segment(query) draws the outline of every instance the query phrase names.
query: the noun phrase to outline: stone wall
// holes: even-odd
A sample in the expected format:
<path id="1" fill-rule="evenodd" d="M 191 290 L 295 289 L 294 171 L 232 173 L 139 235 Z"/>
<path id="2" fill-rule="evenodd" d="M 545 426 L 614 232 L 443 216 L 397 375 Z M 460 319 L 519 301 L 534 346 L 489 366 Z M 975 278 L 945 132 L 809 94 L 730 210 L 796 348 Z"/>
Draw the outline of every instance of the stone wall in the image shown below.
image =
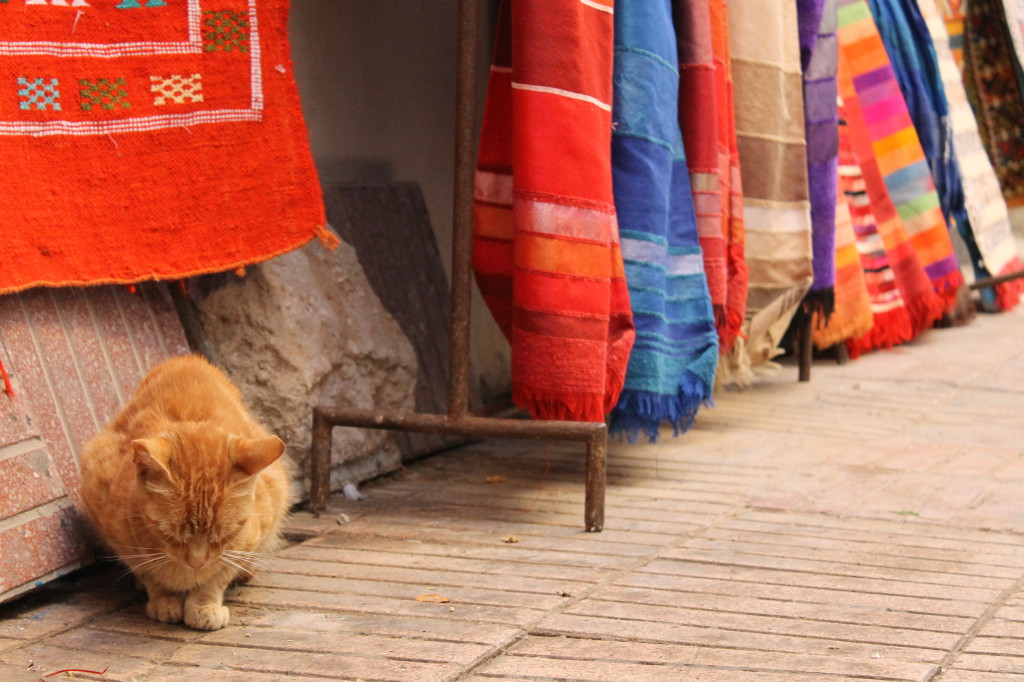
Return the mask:
<path id="1" fill-rule="evenodd" d="M 297 493 L 306 497 L 313 405 L 326 404 L 351 407 L 413 410 L 417 365 L 414 349 L 367 283 L 353 248 L 344 242 L 331 252 L 316 242 L 246 270 L 244 278 L 232 273 L 190 279 L 186 316 L 195 315 L 186 326 L 206 354 L 234 379 L 254 413 L 286 443 L 297 470 Z M 332 489 L 340 489 L 345 482 L 359 482 L 401 466 L 398 436 L 389 432 L 336 428 L 332 440 Z"/>

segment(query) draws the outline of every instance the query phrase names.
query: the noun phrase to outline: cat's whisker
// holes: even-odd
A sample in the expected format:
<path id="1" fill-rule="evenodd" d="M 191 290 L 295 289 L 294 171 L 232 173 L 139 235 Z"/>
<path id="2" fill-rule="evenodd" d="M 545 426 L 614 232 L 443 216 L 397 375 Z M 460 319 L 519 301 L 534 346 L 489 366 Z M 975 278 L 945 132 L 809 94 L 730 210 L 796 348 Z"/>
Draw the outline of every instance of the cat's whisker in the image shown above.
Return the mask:
<path id="1" fill-rule="evenodd" d="M 236 563 L 230 559 L 223 555 L 222 554 L 219 558 L 220 561 L 232 568 L 242 573 L 246 573 L 251 572 L 242 566 Z"/>
<path id="2" fill-rule="evenodd" d="M 265 571 L 271 571 L 272 569 L 267 565 L 244 561 L 239 559 L 231 559 L 231 561 L 240 565 L 246 570 L 253 573 Z"/>
<path id="3" fill-rule="evenodd" d="M 159 556 L 164 556 L 164 552 L 152 552 L 154 553 L 136 554 L 129 554 L 117 555 L 117 558 L 123 559 L 134 558 L 147 558 Z"/>
<path id="4" fill-rule="evenodd" d="M 257 565 L 266 565 L 266 560 L 262 557 L 239 552 L 232 550 L 224 551 L 224 554 L 238 561 L 242 562 L 251 563 Z"/>
<path id="5" fill-rule="evenodd" d="M 135 571 L 152 570 L 163 566 L 172 562 L 170 558 L 165 555 L 162 556 L 154 557 L 130 567 L 130 570 Z"/>
<path id="6" fill-rule="evenodd" d="M 273 558 L 275 555 L 267 553 L 263 553 L 247 551 L 243 550 L 229 550 L 230 552 L 242 555 L 251 556 L 261 557 L 266 558 Z"/>

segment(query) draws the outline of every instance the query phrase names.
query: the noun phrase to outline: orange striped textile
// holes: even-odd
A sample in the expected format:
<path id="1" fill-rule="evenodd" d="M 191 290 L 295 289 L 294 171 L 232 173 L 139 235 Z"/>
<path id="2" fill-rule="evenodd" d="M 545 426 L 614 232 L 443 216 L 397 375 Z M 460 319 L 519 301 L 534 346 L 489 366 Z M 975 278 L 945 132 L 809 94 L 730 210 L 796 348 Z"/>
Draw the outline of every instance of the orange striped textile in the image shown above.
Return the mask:
<path id="1" fill-rule="evenodd" d="M 710 0 L 710 9 L 712 48 L 715 66 L 719 172 L 722 216 L 722 230 L 725 243 L 726 273 L 725 325 L 720 327 L 720 350 L 723 355 L 730 353 L 737 338 L 743 335 L 742 329 L 745 321 L 748 293 L 749 275 L 745 256 L 746 245 L 743 188 L 736 126 L 728 0 Z"/>
<path id="2" fill-rule="evenodd" d="M 600 422 L 617 402 L 635 334 L 625 279 L 613 198 L 611 164 L 613 33 L 613 4 L 611 0 L 504 0 L 501 6 L 481 132 L 474 197 L 473 267 L 480 292 L 511 345 L 512 400 L 535 418 Z"/>
<path id="3" fill-rule="evenodd" d="M 0 294 L 38 286 L 74 286 L 170 279 L 238 268 L 287 252 L 318 236 L 329 241 L 320 186 L 313 162 L 291 65 L 287 36 L 288 0 L 178 0 L 104 2 L 0 3 L 0 166 L 4 167 L 5 191 L 0 197 L 0 232 L 3 236 Z"/>
<path id="4" fill-rule="evenodd" d="M 862 180 L 858 188 L 856 181 L 860 174 L 856 165 L 850 167 L 852 151 L 847 149 L 843 155 L 844 166 L 839 169 L 844 174 L 838 178 L 835 219 L 835 305 L 833 313 L 827 317 L 817 310 L 814 314 L 812 338 L 816 348 L 825 349 L 848 339 L 865 335 L 872 327 L 873 321 L 871 305 L 852 217 L 847 195 L 848 190 L 852 195 L 859 190 L 863 192 Z M 861 223 L 865 222 L 865 216 L 861 215 Z M 866 220 L 873 222 L 873 217 Z"/>

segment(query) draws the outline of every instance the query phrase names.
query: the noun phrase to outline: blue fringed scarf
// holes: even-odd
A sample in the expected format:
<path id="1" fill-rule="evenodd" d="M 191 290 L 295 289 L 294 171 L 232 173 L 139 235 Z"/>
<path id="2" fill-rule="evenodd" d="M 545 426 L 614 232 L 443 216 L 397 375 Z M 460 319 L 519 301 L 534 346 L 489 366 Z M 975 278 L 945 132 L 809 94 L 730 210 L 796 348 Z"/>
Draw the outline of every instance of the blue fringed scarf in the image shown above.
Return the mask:
<path id="1" fill-rule="evenodd" d="M 614 194 L 628 286 L 637 333 L 620 399 L 612 415 L 611 430 L 635 441 L 641 432 L 655 441 L 662 421 L 672 425 L 676 434 L 690 427 L 700 406 L 710 400 L 718 358 L 718 343 L 699 241 L 685 155 L 678 120 L 679 75 L 670 0 L 617 0 L 615 8 L 615 54 L 612 157 Z"/>

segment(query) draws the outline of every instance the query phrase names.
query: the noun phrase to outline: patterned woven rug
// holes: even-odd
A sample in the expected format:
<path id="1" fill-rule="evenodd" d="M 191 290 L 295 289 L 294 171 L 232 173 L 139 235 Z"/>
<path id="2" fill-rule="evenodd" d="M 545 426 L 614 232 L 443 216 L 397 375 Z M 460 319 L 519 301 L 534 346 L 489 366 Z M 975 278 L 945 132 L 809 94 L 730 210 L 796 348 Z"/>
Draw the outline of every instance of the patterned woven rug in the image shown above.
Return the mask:
<path id="1" fill-rule="evenodd" d="M 1024 89 L 1020 83 L 1015 50 L 1001 2 L 997 0 L 969 0 L 964 35 L 964 79 L 969 95 L 975 98 L 973 102 L 981 135 L 1000 182 L 1003 194 L 1010 209 L 1024 209 Z"/>
<path id="2" fill-rule="evenodd" d="M 0 293 L 40 285 L 59 286 L 169 279 L 241 267 L 292 250 L 319 234 L 326 239 L 323 205 L 291 69 L 286 32 L 288 0 L 134 0 L 83 2 L 0 2 L 0 160 L 7 186 L 0 198 L 0 231 L 4 236 Z"/>

